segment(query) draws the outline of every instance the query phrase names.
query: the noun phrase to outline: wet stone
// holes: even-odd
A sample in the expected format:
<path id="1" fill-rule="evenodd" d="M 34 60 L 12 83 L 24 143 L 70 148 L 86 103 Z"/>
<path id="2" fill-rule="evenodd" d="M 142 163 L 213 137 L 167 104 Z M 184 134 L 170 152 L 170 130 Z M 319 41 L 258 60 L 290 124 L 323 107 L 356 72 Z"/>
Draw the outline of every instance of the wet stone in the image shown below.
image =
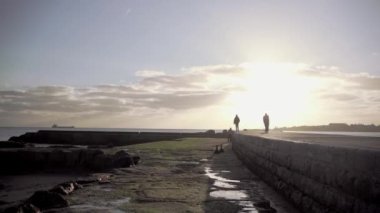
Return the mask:
<path id="1" fill-rule="evenodd" d="M 210 178 L 209 193 L 208 200 L 205 204 L 206 208 L 205 207 L 206 212 L 239 212 L 262 213 L 273 213 L 278 211 L 272 206 L 270 199 L 266 198 L 267 189 L 264 190 L 262 184 L 264 184 L 260 179 L 249 171 L 237 158 L 232 151 L 230 146 L 224 146 L 225 151 L 223 155 L 214 155 L 213 158 L 206 163 L 204 169 L 205 175 Z M 284 201 L 280 201 L 275 197 L 275 206 L 280 208 L 279 212 L 290 213 L 299 212 L 292 208 Z M 221 207 L 215 207 L 216 203 Z M 279 204 L 284 206 L 279 206 Z M 224 207 L 227 209 L 222 209 Z"/>

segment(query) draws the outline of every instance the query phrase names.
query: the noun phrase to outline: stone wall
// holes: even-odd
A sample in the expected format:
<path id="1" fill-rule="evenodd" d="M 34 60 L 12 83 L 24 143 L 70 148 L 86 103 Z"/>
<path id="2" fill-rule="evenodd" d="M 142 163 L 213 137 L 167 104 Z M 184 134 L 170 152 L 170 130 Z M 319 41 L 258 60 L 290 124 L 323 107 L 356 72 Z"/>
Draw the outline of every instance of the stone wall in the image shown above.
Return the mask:
<path id="1" fill-rule="evenodd" d="M 175 133 L 153 132 L 117 132 L 83 131 L 66 131 L 42 130 L 35 133 L 27 133 L 23 135 L 16 137 L 12 137 L 8 140 L 13 141 L 26 143 L 49 144 L 60 144 L 83 145 L 111 145 L 115 146 L 122 145 L 128 145 L 141 143 L 148 142 L 166 140 L 171 140 L 188 137 L 225 137 L 227 136 L 222 134 L 208 133 Z"/>
<path id="2" fill-rule="evenodd" d="M 297 143 L 279 140 L 261 138 L 261 137 L 241 135 L 234 135 L 233 140 L 233 149 L 236 154 L 248 167 L 270 185 L 286 197 L 304 212 L 310 212 L 315 213 L 319 212 L 370 213 L 380 212 L 380 152 L 376 151 L 323 146 L 315 144 Z"/>

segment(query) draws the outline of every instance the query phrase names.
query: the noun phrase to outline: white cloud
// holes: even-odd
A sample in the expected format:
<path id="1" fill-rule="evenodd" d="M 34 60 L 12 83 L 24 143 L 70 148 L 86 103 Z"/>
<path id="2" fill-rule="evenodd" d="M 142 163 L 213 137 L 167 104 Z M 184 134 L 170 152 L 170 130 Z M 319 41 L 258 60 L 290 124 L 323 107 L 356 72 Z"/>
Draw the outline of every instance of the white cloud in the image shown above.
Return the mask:
<path id="1" fill-rule="evenodd" d="M 379 123 L 380 119 L 377 114 L 380 107 L 380 78 L 364 73 L 345 73 L 336 67 L 314 66 L 287 63 L 271 65 L 253 64 L 245 64 L 237 65 L 220 65 L 184 68 L 179 74 L 166 74 L 160 71 L 139 71 L 135 74 L 140 77 L 139 81 L 131 84 L 123 85 L 97 85 L 90 87 L 52 86 L 44 86 L 23 90 L 0 90 L 0 126 L 49 125 L 53 123 L 58 123 L 83 126 L 133 127 L 180 128 L 221 128 L 230 126 L 230 115 L 240 111 L 245 116 L 246 124 L 252 127 L 257 126 L 259 122 L 254 120 L 267 110 L 271 111 L 275 122 L 277 116 L 278 126 L 291 124 L 296 119 L 297 124 L 318 123 L 326 123 L 335 121 L 350 122 Z M 249 117 L 256 117 L 248 122 Z"/>
<path id="2" fill-rule="evenodd" d="M 136 76 L 141 77 L 153 77 L 165 75 L 165 73 L 161 71 L 151 70 L 139 70 L 141 71 L 137 71 L 135 74 Z"/>

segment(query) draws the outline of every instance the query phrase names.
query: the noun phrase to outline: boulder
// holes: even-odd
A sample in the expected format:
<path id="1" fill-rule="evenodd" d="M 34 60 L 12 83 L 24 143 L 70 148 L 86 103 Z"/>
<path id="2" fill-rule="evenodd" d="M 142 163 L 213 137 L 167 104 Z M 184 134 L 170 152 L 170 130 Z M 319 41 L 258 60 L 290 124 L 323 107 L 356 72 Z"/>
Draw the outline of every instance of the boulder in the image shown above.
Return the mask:
<path id="1" fill-rule="evenodd" d="M 39 213 L 41 212 L 39 208 L 38 208 L 32 204 L 28 203 L 29 204 L 23 204 L 10 207 L 4 210 L 4 213 Z"/>
<path id="2" fill-rule="evenodd" d="M 117 167 L 115 168 L 122 167 L 128 167 L 132 164 L 134 163 L 132 158 L 128 153 L 123 150 L 119 151 L 113 156 L 113 167 Z"/>
<path id="3" fill-rule="evenodd" d="M 0 148 L 21 148 L 25 147 L 25 144 L 19 142 L 9 141 L 0 141 Z"/>
<path id="4" fill-rule="evenodd" d="M 137 165 L 140 159 L 140 157 L 138 156 L 134 156 L 132 157 L 134 165 Z"/>
<path id="5" fill-rule="evenodd" d="M 78 180 L 76 182 L 77 184 L 82 185 L 90 184 L 94 183 L 98 181 L 98 179 L 94 178 L 90 178 L 92 179 L 88 179 Z"/>
<path id="6" fill-rule="evenodd" d="M 61 195 L 57 193 L 53 192 L 45 191 L 36 191 L 27 201 L 26 203 L 29 203 L 37 207 L 42 210 L 53 208 L 60 208 L 69 206 L 69 204 L 67 200 Z"/>
<path id="7" fill-rule="evenodd" d="M 49 192 L 53 192 L 63 195 L 68 195 L 72 193 L 76 188 L 75 184 L 73 183 L 75 182 L 65 182 L 67 183 L 63 183 L 58 185 L 53 188 L 54 189 L 49 190 Z"/>

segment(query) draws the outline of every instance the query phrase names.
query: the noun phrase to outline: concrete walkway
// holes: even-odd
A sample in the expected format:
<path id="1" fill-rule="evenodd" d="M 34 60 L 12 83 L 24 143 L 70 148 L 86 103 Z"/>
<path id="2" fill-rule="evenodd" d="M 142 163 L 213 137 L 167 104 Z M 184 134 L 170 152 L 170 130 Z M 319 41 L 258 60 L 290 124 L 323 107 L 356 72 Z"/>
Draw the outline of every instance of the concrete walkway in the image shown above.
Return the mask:
<path id="1" fill-rule="evenodd" d="M 205 166 L 206 175 L 210 177 L 209 190 L 209 195 L 205 203 L 206 203 L 205 208 L 206 212 L 272 212 L 293 213 L 297 213 L 298 211 L 255 175 L 246 168 L 233 152 L 231 148 L 231 144 L 226 144 L 224 147 L 224 152 L 214 155 L 213 157 Z"/>
<path id="2" fill-rule="evenodd" d="M 267 134 L 260 130 L 249 130 L 247 131 L 241 131 L 240 134 L 257 136 L 261 137 L 274 139 L 287 140 L 292 141 L 298 143 L 310 143 L 322 145 L 327 146 L 342 147 L 349 148 L 362 149 L 375 150 L 380 151 L 380 137 L 351 136 L 345 135 L 340 135 L 318 134 L 311 134 L 291 132 L 271 131 Z"/>

